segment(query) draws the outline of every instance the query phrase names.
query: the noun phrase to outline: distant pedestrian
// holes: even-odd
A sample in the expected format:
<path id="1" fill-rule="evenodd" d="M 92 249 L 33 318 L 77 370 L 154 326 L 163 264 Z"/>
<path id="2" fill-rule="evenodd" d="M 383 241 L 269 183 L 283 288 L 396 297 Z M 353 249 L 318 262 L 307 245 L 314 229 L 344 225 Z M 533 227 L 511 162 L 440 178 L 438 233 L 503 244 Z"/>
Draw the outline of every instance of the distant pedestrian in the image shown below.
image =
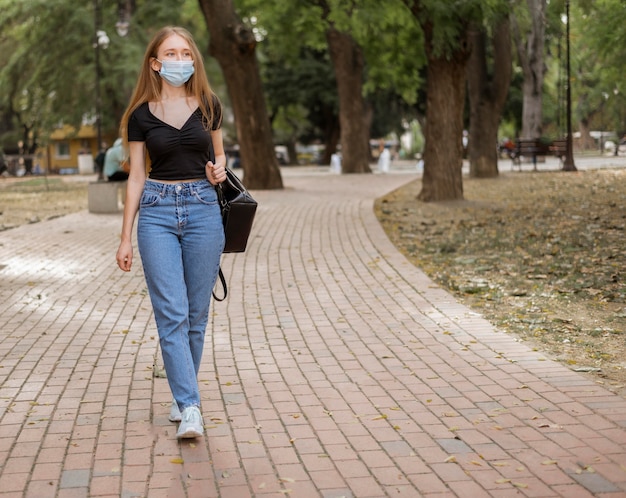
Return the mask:
<path id="1" fill-rule="evenodd" d="M 390 167 L 391 157 L 389 149 L 386 147 L 384 147 L 380 154 L 378 161 L 378 168 L 381 173 L 387 173 L 390 171 Z"/>
<path id="2" fill-rule="evenodd" d="M 209 85 L 201 55 L 190 33 L 181 27 L 166 27 L 157 32 L 147 47 L 134 93 L 121 122 L 121 131 L 130 151 L 130 168 L 120 245 L 116 256 L 118 267 L 129 272 L 133 261 L 132 228 L 138 213 L 137 240 L 145 276 L 154 311 L 167 378 L 174 398 L 169 417 L 171 421 L 180 421 L 176 438 L 196 438 L 204 433 L 198 377 L 203 350 L 211 295 L 218 273 L 225 238 L 215 185 L 226 180 L 225 165 L 226 161 L 221 130 L 221 104 Z M 150 170 L 147 174 L 146 152 L 151 160 Z"/>
<path id="3" fill-rule="evenodd" d="M 127 180 L 129 175 L 128 171 L 125 171 L 125 164 L 126 164 L 122 138 L 118 138 L 114 143 L 106 152 L 105 156 L 103 173 L 105 178 L 109 181 L 116 182 Z"/>
<path id="4" fill-rule="evenodd" d="M 330 164 L 330 172 L 333 173 L 337 174 L 341 174 L 341 155 L 338 153 L 334 153 L 331 155 Z"/>
<path id="5" fill-rule="evenodd" d="M 100 148 L 94 160 L 95 167 L 95 171 L 97 175 L 98 180 L 103 180 L 104 178 L 103 169 L 104 171 L 104 163 L 107 149 L 108 145 L 105 141 L 100 144 Z"/>

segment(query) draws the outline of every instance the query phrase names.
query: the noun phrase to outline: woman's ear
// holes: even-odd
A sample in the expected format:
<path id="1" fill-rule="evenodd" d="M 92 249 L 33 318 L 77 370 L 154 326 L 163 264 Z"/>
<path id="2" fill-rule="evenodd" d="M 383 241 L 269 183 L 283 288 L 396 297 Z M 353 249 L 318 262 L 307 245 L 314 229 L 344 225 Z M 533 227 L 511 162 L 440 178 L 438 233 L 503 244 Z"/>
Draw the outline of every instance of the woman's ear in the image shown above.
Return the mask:
<path id="1" fill-rule="evenodd" d="M 154 70 L 155 72 L 159 72 L 161 68 L 162 64 L 154 57 L 152 57 L 150 61 L 150 65 L 153 71 Z"/>

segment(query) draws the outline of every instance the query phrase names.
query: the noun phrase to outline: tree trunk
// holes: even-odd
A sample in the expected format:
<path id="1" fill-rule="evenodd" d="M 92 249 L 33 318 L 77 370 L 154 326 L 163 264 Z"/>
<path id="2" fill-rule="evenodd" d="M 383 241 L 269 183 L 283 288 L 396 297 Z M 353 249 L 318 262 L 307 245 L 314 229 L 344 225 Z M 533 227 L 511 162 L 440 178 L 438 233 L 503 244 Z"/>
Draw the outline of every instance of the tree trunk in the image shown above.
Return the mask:
<path id="1" fill-rule="evenodd" d="M 333 117 L 333 113 L 329 111 L 329 119 L 326 120 L 327 125 L 324 131 L 324 149 L 319 163 L 323 165 L 330 165 L 331 156 L 337 151 L 337 147 L 340 141 L 341 136 L 341 132 L 338 119 Z"/>
<path id="2" fill-rule="evenodd" d="M 485 178 L 498 176 L 498 166 L 497 139 L 499 123 L 506 100 L 511 79 L 512 69 L 510 27 L 508 17 L 499 22 L 495 28 L 491 42 L 493 47 L 493 73 L 489 75 L 487 67 L 486 35 L 484 29 L 479 28 L 470 32 L 471 54 L 468 63 L 467 73 L 470 113 L 469 154 L 470 168 L 470 177 Z"/>
<path id="3" fill-rule="evenodd" d="M 596 148 L 595 140 L 591 136 L 591 129 L 590 125 L 589 120 L 585 118 L 579 121 L 578 127 L 580 132 L 580 137 L 578 141 L 578 150 L 582 152 L 592 150 Z"/>
<path id="4" fill-rule="evenodd" d="M 468 55 L 466 40 L 460 40 L 458 47 L 450 56 L 442 55 L 434 56 L 432 48 L 432 26 L 424 26 L 426 50 L 428 58 L 427 79 L 427 103 L 425 132 L 424 169 L 421 191 L 417 199 L 427 202 L 463 199 L 462 165 L 463 157 L 462 137 L 463 133 L 463 113 L 465 98 L 465 74 Z"/>
<path id="5" fill-rule="evenodd" d="M 365 122 L 365 107 L 362 92 L 362 82 L 364 66 L 364 59 L 361 49 L 349 34 L 343 33 L 331 26 L 327 30 L 326 35 L 330 53 L 336 75 L 340 114 L 342 173 L 369 173 L 369 149 L 368 144 L 369 130 Z"/>
<path id="6" fill-rule="evenodd" d="M 296 143 L 297 143 L 295 139 L 291 139 L 286 142 L 287 152 L 288 157 L 287 160 L 289 165 L 297 165 L 297 152 Z"/>
<path id="7" fill-rule="evenodd" d="M 217 59 L 222 69 L 233 108 L 245 185 L 251 189 L 278 189 L 283 187 L 280 171 L 274 150 L 272 133 L 264 97 L 260 75 L 255 53 L 256 41 L 251 29 L 242 23 L 234 9 L 232 0 L 199 0 L 200 6 L 205 18 L 210 35 L 209 53 Z"/>
<path id="8" fill-rule="evenodd" d="M 512 17 L 516 44 L 519 61 L 524 74 L 523 92 L 522 131 L 521 138 L 540 139 L 542 132 L 542 99 L 544 75 L 545 71 L 544 62 L 544 52 L 546 0 L 527 0 L 531 22 L 531 28 L 525 43 L 522 39 L 515 17 Z"/>

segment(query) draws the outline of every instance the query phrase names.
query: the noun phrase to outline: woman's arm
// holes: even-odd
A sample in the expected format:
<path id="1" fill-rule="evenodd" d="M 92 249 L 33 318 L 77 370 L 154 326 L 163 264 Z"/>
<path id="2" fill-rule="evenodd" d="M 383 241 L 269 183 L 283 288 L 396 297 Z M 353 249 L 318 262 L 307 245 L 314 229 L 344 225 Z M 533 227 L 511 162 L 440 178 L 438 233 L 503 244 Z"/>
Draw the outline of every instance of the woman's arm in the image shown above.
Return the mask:
<path id="1" fill-rule="evenodd" d="M 214 185 L 223 182 L 226 178 L 225 165 L 226 167 L 226 157 L 224 149 L 222 133 L 221 129 L 211 130 L 211 135 L 215 157 L 215 163 L 207 162 L 206 169 L 206 175 L 210 183 Z"/>
<path id="2" fill-rule="evenodd" d="M 124 271 L 130 271 L 132 264 L 133 255 L 132 238 L 132 232 L 140 201 L 147 175 L 146 171 L 145 150 L 145 142 L 129 142 L 130 156 L 130 171 L 127 185 L 123 216 L 121 239 L 116 258 L 119 267 Z"/>

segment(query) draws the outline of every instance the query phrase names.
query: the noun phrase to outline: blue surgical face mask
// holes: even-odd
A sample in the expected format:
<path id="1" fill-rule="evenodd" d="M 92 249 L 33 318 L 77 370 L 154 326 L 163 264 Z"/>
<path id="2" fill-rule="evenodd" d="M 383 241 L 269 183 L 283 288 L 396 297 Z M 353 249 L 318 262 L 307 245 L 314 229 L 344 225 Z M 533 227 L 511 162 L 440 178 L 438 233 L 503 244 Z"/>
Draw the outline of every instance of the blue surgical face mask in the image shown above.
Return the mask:
<path id="1" fill-rule="evenodd" d="M 178 87 L 183 86 L 195 72 L 194 63 L 192 60 L 168 60 L 162 61 L 155 59 L 159 62 L 161 62 L 162 66 L 159 72 L 160 76 L 173 86 Z"/>

